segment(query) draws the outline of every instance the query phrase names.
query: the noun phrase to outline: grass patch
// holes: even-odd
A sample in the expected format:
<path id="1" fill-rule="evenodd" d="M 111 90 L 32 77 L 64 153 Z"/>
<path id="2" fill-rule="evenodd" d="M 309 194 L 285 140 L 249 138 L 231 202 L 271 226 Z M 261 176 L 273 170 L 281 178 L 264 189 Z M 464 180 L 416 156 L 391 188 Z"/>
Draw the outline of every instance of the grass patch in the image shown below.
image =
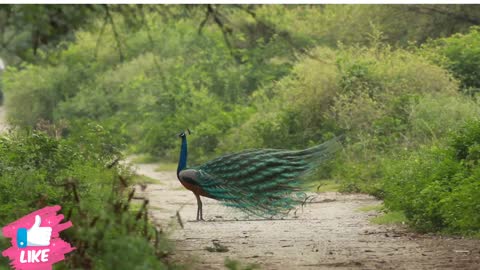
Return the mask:
<path id="1" fill-rule="evenodd" d="M 313 192 L 338 192 L 340 188 L 341 185 L 334 180 L 321 180 L 323 181 L 314 182 L 310 189 Z"/>
<path id="2" fill-rule="evenodd" d="M 159 180 L 155 179 L 152 178 L 144 175 L 134 175 L 132 179 L 134 184 L 159 184 L 160 182 Z"/>
<path id="3" fill-rule="evenodd" d="M 372 218 L 371 221 L 372 222 L 376 224 L 383 225 L 399 224 L 403 224 L 407 222 L 407 220 L 403 212 L 401 211 L 391 211 L 393 212 L 388 212 L 376 217 Z"/>
<path id="4" fill-rule="evenodd" d="M 177 163 L 165 161 L 166 162 L 160 162 L 159 166 L 154 170 L 156 171 L 175 171 L 177 168 Z"/>
<path id="5" fill-rule="evenodd" d="M 148 154 L 142 154 L 134 155 L 134 156 L 131 161 L 131 162 L 136 163 L 154 163 L 159 161 L 160 160 L 156 157 L 152 156 L 153 155 L 146 153 Z"/>
<path id="6" fill-rule="evenodd" d="M 358 208 L 357 210 L 361 212 L 378 211 L 380 211 L 384 209 L 384 208 L 383 204 L 379 204 L 381 205 L 369 205 Z"/>
<path id="7" fill-rule="evenodd" d="M 249 264 L 245 265 L 241 263 L 241 262 L 237 260 L 231 259 L 227 257 L 224 264 L 227 269 L 232 270 L 250 270 L 261 269 L 259 265 L 255 264 Z"/>
<path id="8" fill-rule="evenodd" d="M 140 201 L 132 200 L 132 202 L 129 206 L 129 210 L 130 212 L 135 214 L 139 212 L 141 210 L 142 206 L 142 202 Z"/>

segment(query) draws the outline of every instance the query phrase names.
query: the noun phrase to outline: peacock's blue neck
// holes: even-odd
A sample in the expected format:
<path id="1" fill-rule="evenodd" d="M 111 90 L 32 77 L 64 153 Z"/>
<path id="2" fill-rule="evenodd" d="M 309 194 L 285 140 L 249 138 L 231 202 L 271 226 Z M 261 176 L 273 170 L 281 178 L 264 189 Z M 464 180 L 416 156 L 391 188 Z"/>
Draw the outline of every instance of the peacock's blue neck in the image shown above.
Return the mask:
<path id="1" fill-rule="evenodd" d="M 187 167 L 187 143 L 186 136 L 182 136 L 182 141 L 180 154 L 179 161 L 177 169 L 177 175 L 184 169 Z"/>

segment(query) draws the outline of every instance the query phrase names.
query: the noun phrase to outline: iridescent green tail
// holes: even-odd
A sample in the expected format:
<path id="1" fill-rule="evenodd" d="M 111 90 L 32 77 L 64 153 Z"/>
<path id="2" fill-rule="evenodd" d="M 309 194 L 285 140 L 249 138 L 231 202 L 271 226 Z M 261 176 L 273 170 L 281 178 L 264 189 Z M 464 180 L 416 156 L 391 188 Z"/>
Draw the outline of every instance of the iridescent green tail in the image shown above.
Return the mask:
<path id="1" fill-rule="evenodd" d="M 272 216 L 286 213 L 305 201 L 306 197 L 301 180 L 306 175 L 321 164 L 332 157 L 335 152 L 339 150 L 341 146 L 336 138 L 317 146 L 303 150 L 255 149 L 220 157 L 194 169 L 198 171 L 196 182 L 200 184 L 201 188 L 212 198 L 222 201 L 227 206 L 234 207 L 253 214 L 263 216 Z"/>

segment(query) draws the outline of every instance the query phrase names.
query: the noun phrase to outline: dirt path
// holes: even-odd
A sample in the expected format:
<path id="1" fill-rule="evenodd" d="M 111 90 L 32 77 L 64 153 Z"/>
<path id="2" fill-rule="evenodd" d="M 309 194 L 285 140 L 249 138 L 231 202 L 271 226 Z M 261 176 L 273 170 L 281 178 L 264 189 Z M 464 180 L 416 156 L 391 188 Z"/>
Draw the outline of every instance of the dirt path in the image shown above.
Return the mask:
<path id="1" fill-rule="evenodd" d="M 321 194 L 296 217 L 292 215 L 282 220 L 264 220 L 246 217 L 243 213 L 221 206 L 217 201 L 204 199 L 204 216 L 207 222 L 195 222 L 196 202 L 192 193 L 184 189 L 176 178 L 175 172 L 155 172 L 155 164 L 137 164 L 137 172 L 161 181 L 160 184 L 149 184 L 143 194 L 150 199 L 152 218 L 165 229 L 173 224 L 178 229 L 172 230 L 171 238 L 175 240 L 177 249 L 174 258 L 183 261 L 196 261 L 195 269 L 224 269 L 225 256 L 246 263 L 255 263 L 260 265 L 262 269 L 480 269 L 480 240 L 446 238 L 410 233 L 403 229 L 385 226 L 373 225 L 368 220 L 379 213 L 373 211 L 367 212 L 357 211 L 361 207 L 381 204 L 381 202 L 369 196 L 360 194 L 348 195 L 330 192 Z M 183 230 L 178 224 L 177 209 L 183 224 Z M 220 248 L 213 252 L 215 245 Z"/>

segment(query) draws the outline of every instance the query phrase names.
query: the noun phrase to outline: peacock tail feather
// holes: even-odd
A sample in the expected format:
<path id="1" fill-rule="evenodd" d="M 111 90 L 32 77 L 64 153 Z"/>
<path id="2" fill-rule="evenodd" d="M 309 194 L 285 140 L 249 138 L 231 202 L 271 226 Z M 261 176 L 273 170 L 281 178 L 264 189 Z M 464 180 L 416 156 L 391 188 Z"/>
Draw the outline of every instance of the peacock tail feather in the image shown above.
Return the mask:
<path id="1" fill-rule="evenodd" d="M 303 150 L 259 149 L 253 149 L 216 158 L 198 167 L 188 168 L 195 171 L 195 175 L 192 180 L 199 186 L 207 196 L 220 201 L 227 206 L 237 208 L 246 212 L 261 216 L 274 216 L 280 214 L 285 214 L 305 201 L 306 197 L 302 181 L 304 177 L 321 164 L 332 157 L 334 153 L 340 149 L 340 144 L 337 137 L 317 146 Z"/>

